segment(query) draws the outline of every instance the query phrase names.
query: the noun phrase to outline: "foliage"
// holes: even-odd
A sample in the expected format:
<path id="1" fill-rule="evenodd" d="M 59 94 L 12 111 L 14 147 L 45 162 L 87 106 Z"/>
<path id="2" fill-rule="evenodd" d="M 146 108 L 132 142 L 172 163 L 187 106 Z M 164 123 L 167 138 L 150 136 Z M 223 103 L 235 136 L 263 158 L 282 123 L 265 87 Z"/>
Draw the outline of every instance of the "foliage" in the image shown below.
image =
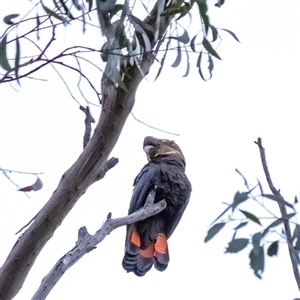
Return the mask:
<path id="1" fill-rule="evenodd" d="M 298 201 L 296 196 L 293 203 L 287 201 L 278 196 L 270 194 L 265 194 L 259 181 L 255 187 L 250 188 L 244 176 L 237 170 L 244 180 L 246 188 L 246 192 L 236 192 L 232 204 L 226 204 L 227 208 L 215 219 L 205 238 L 205 242 L 211 240 L 221 229 L 230 224 L 235 224 L 233 230 L 234 230 L 232 238 L 227 247 L 224 253 L 237 253 L 248 247 L 250 251 L 249 252 L 250 266 L 253 270 L 255 275 L 261 279 L 264 271 L 266 253 L 268 257 L 277 256 L 280 244 L 284 243 L 288 245 L 287 236 L 280 226 L 283 222 L 288 221 L 293 228 L 292 252 L 293 254 L 292 258 L 297 265 L 300 265 L 300 224 L 297 222 L 295 205 Z M 268 207 L 274 201 L 286 207 L 290 211 L 287 215 L 280 217 L 274 214 Z M 265 214 L 259 217 L 252 212 L 241 209 L 241 205 L 251 205 L 251 210 L 257 212 L 261 207 Z M 257 227 L 249 237 L 245 229 L 250 227 L 252 229 Z"/>
<path id="2" fill-rule="evenodd" d="M 219 30 L 209 22 L 207 0 L 169 0 L 153 1 L 148 7 L 141 1 L 124 0 L 119 2 L 115 0 L 104 1 L 96 0 L 56 0 L 36 2 L 30 11 L 22 17 L 16 12 L 7 16 L 3 20 L 8 26 L 1 36 L 0 47 L 0 60 L 1 74 L 0 83 L 15 83 L 20 86 L 24 79 L 42 80 L 33 76 L 37 71 L 51 65 L 64 82 L 72 98 L 80 104 L 73 94 L 73 88 L 69 88 L 67 81 L 60 73 L 60 67 L 76 72 L 79 76 L 77 87 L 88 107 L 82 109 L 88 116 L 90 104 L 100 105 L 88 100 L 82 87 L 83 80 L 93 90 L 102 108 L 100 117 L 90 138 L 92 117 L 86 119 L 86 133 L 84 137 L 84 148 L 80 156 L 63 175 L 55 191 L 45 205 L 32 220 L 13 247 L 2 267 L 1 282 L 2 288 L 0 294 L 1 299 L 12 299 L 20 290 L 38 255 L 79 199 L 91 185 L 104 177 L 106 173 L 118 163 L 118 159 L 109 157 L 118 140 L 126 120 L 134 105 L 136 90 L 155 62 L 159 60 L 160 66 L 157 77 L 161 72 L 166 60 L 166 55 L 172 50 L 176 51 L 176 58 L 172 66 L 177 68 L 182 62 L 182 52 L 185 53 L 187 67 L 184 76 L 189 75 L 190 65 L 190 54 L 198 54 L 197 67 L 202 78 L 206 79 L 203 69 L 203 57 L 208 56 L 208 74 L 210 79 L 214 67 L 213 59 L 220 59 L 215 46 L 219 41 Z M 93 28 L 98 27 L 97 47 L 89 47 L 77 44 L 53 54 L 53 44 L 57 42 L 58 28 L 66 27 L 70 25 L 80 24 L 82 33 Z M 183 22 L 192 16 L 200 25 L 201 30 L 191 37 Z M 41 181 L 25 188 L 27 190 L 35 190 L 41 187 Z M 96 68 L 100 75 L 87 71 L 86 65 Z M 97 17 L 100 27 L 90 20 Z M 237 40 L 236 36 L 231 31 L 225 30 L 230 34 Z M 222 5 L 225 1 L 219 1 L 218 6 Z M 44 299 L 45 294 L 37 299 Z"/>
<path id="3" fill-rule="evenodd" d="M 124 78 L 130 66 L 134 65 L 138 67 L 143 76 L 146 76 L 140 68 L 141 61 L 144 55 L 151 53 L 156 56 L 160 51 L 163 55 L 158 59 L 160 66 L 156 78 L 160 75 L 165 63 L 167 54 L 176 51 L 176 57 L 171 66 L 175 68 L 184 63 L 186 64 L 184 76 L 188 76 L 190 72 L 190 56 L 194 54 L 198 55 L 196 66 L 202 79 L 207 80 L 211 78 L 214 67 L 214 59 L 222 59 L 216 50 L 221 40 L 219 34 L 221 30 L 230 34 L 235 40 L 239 41 L 235 34 L 229 30 L 215 27 L 209 21 L 207 0 L 173 1 L 159 1 L 157 6 L 156 21 L 151 25 L 137 16 L 149 14 L 149 7 L 126 0 L 121 3 L 114 1 L 71 0 L 67 1 L 56 0 L 46 5 L 41 0 L 35 4 L 30 12 L 23 17 L 16 13 L 5 16 L 4 21 L 8 27 L 1 36 L 0 49 L 0 65 L 3 72 L 0 79 L 0 83 L 8 83 L 16 81 L 20 85 L 22 80 L 31 76 L 40 69 L 50 65 L 59 73 L 57 68 L 62 67 L 67 68 L 79 74 L 78 88 L 85 101 L 89 104 L 81 87 L 82 81 L 86 81 L 100 102 L 100 93 L 91 76 L 84 71 L 83 65 L 87 64 L 94 67 L 118 86 L 125 90 L 128 88 L 124 82 Z M 72 46 L 50 57 L 49 49 L 56 40 L 57 28 L 75 23 L 80 23 L 84 34 L 88 28 L 97 26 L 89 21 L 96 16 L 99 20 L 100 25 L 99 29 L 106 38 L 101 49 L 79 45 Z M 200 24 L 201 30 L 194 34 L 185 29 L 187 20 L 193 16 L 193 23 Z M 36 55 L 27 55 L 29 43 L 34 46 Z M 100 55 L 102 62 L 91 59 L 92 53 Z M 76 100 L 65 80 L 61 77 L 73 98 Z M 163 36 L 159 36 L 160 30 L 166 26 Z M 67 58 L 71 58 L 75 64 L 65 62 Z M 104 71 L 99 67 L 107 63 Z M 225 1 L 220 1 L 217 6 L 221 6 Z M 30 53 L 34 52 L 31 48 Z"/>

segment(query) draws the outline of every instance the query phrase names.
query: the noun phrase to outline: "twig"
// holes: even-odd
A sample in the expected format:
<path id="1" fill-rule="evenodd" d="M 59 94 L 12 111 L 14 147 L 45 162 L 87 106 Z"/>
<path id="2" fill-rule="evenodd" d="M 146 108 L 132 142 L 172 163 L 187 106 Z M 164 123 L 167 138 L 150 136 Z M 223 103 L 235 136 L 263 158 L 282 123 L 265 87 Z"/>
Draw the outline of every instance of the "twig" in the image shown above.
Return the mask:
<path id="1" fill-rule="evenodd" d="M 85 131 L 83 141 L 83 147 L 84 149 L 89 141 L 91 134 L 92 126 L 91 128 L 91 123 L 95 123 L 95 119 L 92 116 L 90 112 L 90 110 L 88 106 L 85 108 L 82 106 L 80 106 L 80 109 L 84 112 L 86 116 L 85 121 Z"/>
<path id="2" fill-rule="evenodd" d="M 23 229 L 29 226 L 36 218 L 38 214 L 36 214 L 32 219 L 19 230 L 14 234 L 16 234 L 20 233 Z"/>
<path id="3" fill-rule="evenodd" d="M 7 169 L 0 168 L 0 170 L 5 172 L 8 173 L 16 173 L 23 174 L 36 175 L 40 175 L 45 173 L 43 172 L 29 172 L 19 171 Z M 19 186 L 18 188 L 20 188 Z"/>
<path id="4" fill-rule="evenodd" d="M 297 283 L 299 291 L 300 291 L 300 275 L 299 270 L 296 259 L 294 258 L 295 256 L 295 251 L 293 247 L 292 240 L 293 242 L 290 225 L 288 220 L 287 220 L 283 222 L 285 231 L 286 238 L 288 246 L 291 261 L 293 269 L 295 279 Z M 253 143 L 258 145 L 260 153 L 263 169 L 269 186 L 273 194 L 284 200 L 284 199 L 280 193 L 280 190 L 277 190 L 274 185 L 271 179 L 266 160 L 265 150 L 262 145 L 262 141 L 261 138 L 257 138 L 259 139 Z M 278 203 L 282 218 L 286 217 L 287 213 L 285 205 L 281 203 L 278 200 L 277 204 Z"/>
<path id="5" fill-rule="evenodd" d="M 154 204 L 154 200 L 156 192 L 152 189 L 148 195 L 145 205 L 143 208 L 126 217 L 114 219 L 111 218 L 111 213 L 108 214 L 107 219 L 103 225 L 94 235 L 90 235 L 85 227 L 81 227 L 78 232 L 78 240 L 75 247 L 58 260 L 52 269 L 43 279 L 40 286 L 34 295 L 31 300 L 41 300 L 45 299 L 55 285 L 67 270 L 86 254 L 95 249 L 98 244 L 115 229 L 119 227 L 143 220 L 149 217 L 157 214 L 166 208 L 166 201 L 164 200 Z"/>
<path id="6" fill-rule="evenodd" d="M 131 111 L 131 114 L 135 120 L 150 128 L 154 129 L 158 131 L 159 131 L 172 135 L 178 136 L 181 134 L 169 132 L 158 128 L 150 125 L 142 121 L 135 117 L 135 116 Z"/>
<path id="7" fill-rule="evenodd" d="M 1 169 L 0 169 L 5 177 L 13 184 L 19 189 L 20 189 L 20 186 L 13 181 L 7 174 L 7 170 Z M 29 199 L 30 197 L 25 191 L 24 193 Z"/>

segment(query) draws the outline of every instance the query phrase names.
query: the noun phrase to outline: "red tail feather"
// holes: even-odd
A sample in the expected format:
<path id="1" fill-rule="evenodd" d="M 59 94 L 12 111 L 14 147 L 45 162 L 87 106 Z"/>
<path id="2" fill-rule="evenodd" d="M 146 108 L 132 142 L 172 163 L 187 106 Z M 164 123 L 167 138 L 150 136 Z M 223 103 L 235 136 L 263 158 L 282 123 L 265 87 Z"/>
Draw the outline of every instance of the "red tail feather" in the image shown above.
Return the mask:
<path id="1" fill-rule="evenodd" d="M 155 242 L 147 246 L 147 248 L 143 249 L 140 248 L 140 237 L 136 231 L 132 231 L 131 234 L 126 243 L 126 249 L 122 264 L 124 269 L 128 272 L 133 272 L 138 276 L 142 276 L 146 274 L 151 268 L 153 264 L 158 271 L 163 271 L 167 268 L 169 261 L 169 257 L 167 241 L 166 236 L 160 232 L 157 236 Z"/>

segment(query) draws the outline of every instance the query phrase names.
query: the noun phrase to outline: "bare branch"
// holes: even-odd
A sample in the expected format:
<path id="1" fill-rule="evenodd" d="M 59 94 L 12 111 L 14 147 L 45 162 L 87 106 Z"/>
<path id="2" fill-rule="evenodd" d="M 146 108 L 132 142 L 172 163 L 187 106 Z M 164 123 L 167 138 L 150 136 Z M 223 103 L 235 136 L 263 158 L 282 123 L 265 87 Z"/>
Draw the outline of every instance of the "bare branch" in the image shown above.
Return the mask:
<path id="1" fill-rule="evenodd" d="M 83 141 L 83 148 L 85 148 L 90 138 L 91 134 L 91 129 L 92 131 L 91 124 L 91 123 L 95 123 L 95 119 L 92 116 L 90 112 L 90 110 L 88 106 L 85 108 L 82 106 L 80 106 L 80 109 L 84 112 L 86 116 L 85 121 L 85 131 Z"/>
<path id="2" fill-rule="evenodd" d="M 103 77 L 101 83 L 101 88 L 103 104 L 99 120 L 94 132 L 90 140 L 79 157 L 74 163 L 63 175 L 56 189 L 48 201 L 39 212 L 34 221 L 24 233 L 12 249 L 2 267 L 0 271 L 1 275 L 1 283 L 0 298 L 4 300 L 12 299 L 18 292 L 21 288 L 27 276 L 37 257 L 47 242 L 80 198 L 93 183 L 103 178 L 107 171 L 115 165 L 118 160 L 114 158 L 108 160 L 109 155 L 116 144 L 126 120 L 134 105 L 137 88 L 144 77 L 140 74 L 148 74 L 155 58 L 155 52 L 144 53 L 139 63 L 139 69 L 136 64 L 127 66 L 126 73 L 119 74 L 122 78 L 122 82 L 127 89 L 123 89 L 119 84 L 117 85 Z M 174 15 L 165 17 L 156 36 L 149 34 L 150 45 L 153 48 L 165 33 Z M 155 28 L 157 17 L 157 2 L 150 13 L 143 22 Z M 106 69 L 104 73 L 109 74 L 109 65 L 106 63 Z M 179 6 L 184 0 L 178 0 Z M 44 65 L 49 64 L 48 60 Z"/>
<path id="3" fill-rule="evenodd" d="M 67 253 L 56 263 L 52 269 L 43 279 L 40 286 L 34 295 L 31 300 L 41 300 L 45 299 L 55 285 L 67 270 L 86 254 L 95 249 L 100 242 L 115 229 L 119 227 L 143 220 L 149 217 L 157 214 L 166 208 L 166 202 L 164 199 L 154 205 L 155 191 L 151 190 L 147 198 L 147 200 L 143 208 L 123 218 L 111 219 L 111 213 L 109 213 L 107 219 L 101 228 L 92 236 L 87 231 L 86 227 L 81 227 L 78 232 L 78 240 L 75 247 Z"/>
<path id="4" fill-rule="evenodd" d="M 45 173 L 43 172 L 29 172 L 19 171 L 7 169 L 0 168 L 0 171 L 2 171 L 6 173 L 14 173 L 33 175 L 40 175 Z"/>
<path id="5" fill-rule="evenodd" d="M 8 172 L 12 172 L 13 171 L 3 170 L 5 169 L 0 169 L 5 177 L 13 184 L 19 189 L 20 189 L 20 186 L 13 181 L 7 174 Z M 28 194 L 25 192 L 23 193 L 29 198 L 30 198 Z"/>
<path id="6" fill-rule="evenodd" d="M 156 130 L 159 131 L 172 135 L 177 136 L 178 136 L 181 134 L 169 132 L 158 128 L 150 125 L 137 118 L 136 117 L 131 111 L 131 113 L 132 117 L 138 122 L 139 122 L 148 127 Z"/>
<path id="7" fill-rule="evenodd" d="M 299 270 L 296 259 L 295 258 L 295 249 L 294 251 L 292 240 L 293 242 L 292 235 L 290 225 L 288 219 L 286 219 L 283 223 L 284 225 L 286 238 L 288 246 L 291 261 L 293 269 L 295 279 L 297 283 L 299 291 L 300 291 L 300 275 Z M 259 137 L 257 141 L 255 141 L 255 144 L 257 144 L 259 148 L 261 159 L 262 164 L 267 181 L 270 188 L 273 194 L 279 197 L 283 200 L 285 200 L 284 199 L 280 193 L 280 190 L 277 190 L 274 185 L 271 178 L 268 168 L 266 160 L 265 150 L 263 146 L 262 145 L 262 139 Z M 281 213 L 282 218 L 286 218 L 287 214 L 286 208 L 284 204 L 283 204 L 278 201 L 278 205 Z"/>

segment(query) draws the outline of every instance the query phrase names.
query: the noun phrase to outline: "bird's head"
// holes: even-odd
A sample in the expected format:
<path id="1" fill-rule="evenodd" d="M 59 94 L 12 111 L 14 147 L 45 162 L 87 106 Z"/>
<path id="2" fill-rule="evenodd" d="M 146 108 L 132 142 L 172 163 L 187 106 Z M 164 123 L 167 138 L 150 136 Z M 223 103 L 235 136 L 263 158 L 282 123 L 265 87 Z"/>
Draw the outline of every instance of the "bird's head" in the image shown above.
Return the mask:
<path id="1" fill-rule="evenodd" d="M 156 139 L 158 138 L 148 136 L 144 140 L 143 148 L 146 153 L 148 161 L 158 161 L 162 159 L 167 159 L 178 160 L 182 162 L 184 167 L 185 167 L 185 159 L 183 154 L 181 150 L 177 144 L 174 141 L 165 139 Z"/>

